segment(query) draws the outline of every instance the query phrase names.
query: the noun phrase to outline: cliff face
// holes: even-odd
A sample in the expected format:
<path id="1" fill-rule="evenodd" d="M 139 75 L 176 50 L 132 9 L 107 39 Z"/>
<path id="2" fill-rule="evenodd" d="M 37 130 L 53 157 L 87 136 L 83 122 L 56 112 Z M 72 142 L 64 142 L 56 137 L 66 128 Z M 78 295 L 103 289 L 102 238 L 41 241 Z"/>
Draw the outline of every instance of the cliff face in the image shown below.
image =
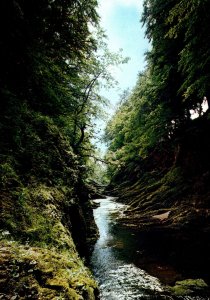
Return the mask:
<path id="1" fill-rule="evenodd" d="M 196 270 L 203 274 L 209 274 L 209 262 L 210 241 L 209 237 L 210 227 L 210 149 L 209 140 L 210 120 L 208 112 L 203 116 L 189 122 L 177 136 L 176 143 L 171 147 L 165 147 L 162 151 L 154 150 L 146 160 L 126 167 L 119 172 L 112 182 L 111 188 L 114 194 L 118 196 L 120 201 L 128 204 L 128 208 L 125 212 L 125 214 L 120 220 L 124 226 L 129 226 L 137 230 L 140 234 L 139 238 L 150 253 L 150 256 L 154 255 L 154 248 L 156 254 L 160 255 L 163 259 L 184 268 Z"/>
<path id="2" fill-rule="evenodd" d="M 1 227 L 1 235 L 0 246 L 1 250 L 0 269 L 0 294 L 3 299 L 97 299 L 97 286 L 82 258 L 87 254 L 97 235 L 97 231 L 93 220 L 92 211 L 88 198 L 88 192 L 80 176 L 80 170 L 77 159 L 67 141 L 56 126 L 47 118 L 28 111 L 22 115 L 22 126 L 19 135 L 19 146 L 15 147 L 10 142 L 11 148 L 2 147 L 1 162 L 1 180 L 0 184 L 1 190 L 1 215 L 0 219 Z"/>
<path id="3" fill-rule="evenodd" d="M 177 138 L 173 146 L 169 144 L 162 148 L 153 150 L 147 158 L 138 162 L 132 162 L 119 171 L 116 177 L 112 179 L 111 187 L 114 193 L 118 194 L 121 200 L 130 205 L 130 211 L 137 212 L 141 215 L 146 213 L 150 214 L 161 213 L 161 210 L 172 210 L 169 217 L 176 216 L 176 209 L 185 205 L 187 210 L 194 210 L 199 214 L 200 209 L 208 215 L 210 190 L 209 188 L 210 178 L 210 163 L 209 150 L 210 152 L 209 137 L 210 123 L 209 112 L 202 117 L 191 121 L 177 134 Z"/>

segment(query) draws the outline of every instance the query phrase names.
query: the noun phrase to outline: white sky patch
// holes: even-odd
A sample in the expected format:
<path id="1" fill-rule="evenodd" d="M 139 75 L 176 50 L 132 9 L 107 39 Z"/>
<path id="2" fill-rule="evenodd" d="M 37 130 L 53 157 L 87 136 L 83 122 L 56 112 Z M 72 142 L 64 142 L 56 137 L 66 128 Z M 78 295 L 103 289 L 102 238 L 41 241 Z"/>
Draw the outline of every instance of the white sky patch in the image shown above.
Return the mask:
<path id="1" fill-rule="evenodd" d="M 103 18 L 105 18 L 107 14 L 108 14 L 115 9 L 116 9 L 117 6 L 136 7 L 137 9 L 141 9 L 142 12 L 143 2 L 143 0 L 103 0 L 99 2 L 99 7 L 98 11 L 101 17 L 102 17 L 102 21 L 103 23 Z"/>
<path id="2" fill-rule="evenodd" d="M 207 111 L 209 107 L 208 106 L 208 102 L 206 97 L 205 96 L 201 105 L 201 108 L 202 112 L 201 110 L 201 115 Z M 191 111 L 190 109 L 191 119 L 195 119 L 199 117 L 200 116 L 198 110 L 195 110 L 191 109 Z"/>
<path id="3" fill-rule="evenodd" d="M 106 28 L 108 24 L 110 19 L 110 14 L 111 16 L 112 12 L 116 10 L 120 7 L 135 8 L 141 13 L 143 10 L 143 0 L 99 0 L 98 12 L 101 18 L 101 23 L 102 27 Z"/>

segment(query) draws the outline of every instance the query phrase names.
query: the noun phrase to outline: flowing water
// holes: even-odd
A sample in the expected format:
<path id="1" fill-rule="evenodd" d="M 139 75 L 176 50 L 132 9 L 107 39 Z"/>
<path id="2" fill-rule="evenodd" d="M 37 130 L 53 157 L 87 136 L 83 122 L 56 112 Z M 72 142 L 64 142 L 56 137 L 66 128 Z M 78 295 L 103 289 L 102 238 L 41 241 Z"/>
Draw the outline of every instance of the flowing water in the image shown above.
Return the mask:
<path id="1" fill-rule="evenodd" d="M 134 257 L 141 256 L 141 251 L 137 246 L 137 242 L 135 234 L 130 230 L 120 227 L 116 222 L 116 217 L 123 213 L 125 205 L 117 203 L 114 198 L 108 197 L 105 199 L 94 200 L 94 202 L 101 205 L 94 210 L 94 217 L 99 230 L 100 237 L 97 242 L 94 249 L 91 260 L 91 263 L 95 278 L 98 282 L 100 291 L 100 300 L 113 300 L 152 299 L 176 299 L 195 300 L 208 299 L 210 298 L 192 297 L 188 296 L 182 297 L 173 297 L 167 292 L 165 286 L 155 277 L 150 275 L 145 271 L 136 266 Z"/>

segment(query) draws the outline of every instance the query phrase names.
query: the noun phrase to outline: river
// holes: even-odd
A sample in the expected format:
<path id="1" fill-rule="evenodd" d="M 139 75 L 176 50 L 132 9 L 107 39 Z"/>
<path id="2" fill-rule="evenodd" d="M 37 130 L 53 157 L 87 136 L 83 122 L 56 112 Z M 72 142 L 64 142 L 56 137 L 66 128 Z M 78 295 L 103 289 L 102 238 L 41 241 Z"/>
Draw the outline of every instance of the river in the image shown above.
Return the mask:
<path id="1" fill-rule="evenodd" d="M 107 197 L 106 199 L 98 199 L 93 201 L 99 205 L 94 211 L 94 217 L 99 230 L 100 237 L 95 245 L 91 260 L 91 264 L 94 275 L 99 285 L 101 300 L 114 300 L 151 299 L 164 299 L 169 300 L 178 299 L 193 300 L 210 299 L 196 296 L 175 297 L 166 291 L 166 287 L 157 277 L 152 276 L 142 269 L 136 263 L 136 256 L 141 257 L 141 249 L 139 249 L 135 233 L 132 230 L 123 228 L 116 222 L 116 217 L 123 213 L 125 205 L 116 202 L 115 198 L 111 197 Z"/>

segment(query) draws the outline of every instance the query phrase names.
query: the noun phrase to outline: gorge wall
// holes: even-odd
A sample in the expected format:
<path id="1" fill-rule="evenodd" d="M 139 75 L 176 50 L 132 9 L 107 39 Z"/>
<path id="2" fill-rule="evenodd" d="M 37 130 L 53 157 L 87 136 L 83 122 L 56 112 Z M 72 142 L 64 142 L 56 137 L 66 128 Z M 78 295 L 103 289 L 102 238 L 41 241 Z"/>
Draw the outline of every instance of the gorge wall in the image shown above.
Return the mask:
<path id="1" fill-rule="evenodd" d="M 59 132 L 58 128 L 51 123 L 45 118 L 28 112 L 23 116 L 24 126 L 21 131 L 21 148 L 7 150 L 1 157 L 1 222 L 1 237 L 0 282 L 1 298 L 6 299 L 97 299 L 97 286 L 84 262 L 84 257 L 88 255 L 97 235 L 97 230 L 95 226 L 89 201 L 89 192 L 82 181 L 78 163 L 65 137 Z"/>
<path id="2" fill-rule="evenodd" d="M 88 96 L 92 93 L 88 88 L 95 71 L 91 66 L 98 44 L 89 29 L 89 24 L 97 28 L 98 16 L 96 11 L 97 1 L 71 1 L 41 1 L 3 0 L 0 4 L 0 110 L 0 216 L 1 233 L 0 246 L 1 250 L 0 267 L 0 299 L 97 299 L 97 286 L 84 262 L 84 257 L 88 255 L 93 241 L 97 235 L 89 202 L 89 193 L 86 183 L 88 175 L 87 165 L 88 155 L 92 150 L 89 136 L 84 132 L 92 117 L 92 103 Z M 88 153 L 83 148 L 89 148 Z"/>
<path id="3" fill-rule="evenodd" d="M 209 110 L 201 117 L 190 121 L 180 133 L 173 147 L 162 148 L 162 151 L 154 150 L 147 159 L 131 162 L 119 170 L 113 178 L 110 187 L 113 194 L 119 197 L 119 201 L 126 203 L 128 207 L 124 215 L 118 220 L 124 225 L 135 229 L 139 234 L 139 238 L 142 242 L 142 248 L 145 247 L 149 257 L 157 256 L 164 261 L 176 266 L 181 270 L 185 269 L 193 277 L 196 273 L 204 277 L 208 282 L 209 274 L 209 260 L 210 242 L 209 238 L 210 228 L 210 160 L 209 155 L 210 147 L 208 141 L 210 127 Z"/>

